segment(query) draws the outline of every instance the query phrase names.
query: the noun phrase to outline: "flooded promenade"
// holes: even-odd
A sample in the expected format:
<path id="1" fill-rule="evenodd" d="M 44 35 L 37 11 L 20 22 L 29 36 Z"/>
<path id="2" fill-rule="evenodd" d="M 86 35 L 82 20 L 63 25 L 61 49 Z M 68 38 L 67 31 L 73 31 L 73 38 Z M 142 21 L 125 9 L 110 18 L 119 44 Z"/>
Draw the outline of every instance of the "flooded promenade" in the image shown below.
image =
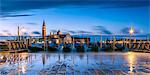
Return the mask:
<path id="1" fill-rule="evenodd" d="M 139 53 L 131 52 L 121 53 L 116 52 L 108 53 L 104 52 L 94 53 L 54 53 L 47 53 L 44 52 L 40 53 L 0 53 L 1 57 L 0 55 L 1 58 L 6 58 L 6 61 L 1 61 L 0 66 L 0 75 L 149 75 L 150 73 L 150 57 L 149 53 Z"/>
<path id="2" fill-rule="evenodd" d="M 150 13 L 150 0 L 0 0 L 0 75 L 150 75 Z"/>

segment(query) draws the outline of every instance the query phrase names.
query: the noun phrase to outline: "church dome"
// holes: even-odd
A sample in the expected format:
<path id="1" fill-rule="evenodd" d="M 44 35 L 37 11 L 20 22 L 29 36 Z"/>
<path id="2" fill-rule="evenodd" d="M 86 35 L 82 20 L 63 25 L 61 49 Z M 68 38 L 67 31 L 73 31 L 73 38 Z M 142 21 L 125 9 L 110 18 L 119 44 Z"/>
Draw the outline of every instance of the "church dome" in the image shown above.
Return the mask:
<path id="1" fill-rule="evenodd" d="M 58 29 L 57 35 L 61 35 L 63 33 L 59 30 Z"/>

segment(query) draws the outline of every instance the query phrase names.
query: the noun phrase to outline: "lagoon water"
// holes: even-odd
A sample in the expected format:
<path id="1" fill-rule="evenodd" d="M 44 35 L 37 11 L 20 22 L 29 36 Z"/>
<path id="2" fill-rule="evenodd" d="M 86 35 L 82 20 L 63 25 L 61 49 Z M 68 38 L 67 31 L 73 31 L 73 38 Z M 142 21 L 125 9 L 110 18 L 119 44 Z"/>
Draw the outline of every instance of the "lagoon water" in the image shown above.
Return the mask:
<path id="1" fill-rule="evenodd" d="M 0 75 L 63 75 L 65 72 L 65 75 L 150 75 L 150 54 L 148 53 L 137 53 L 133 52 L 119 53 L 101 53 L 103 52 L 97 53 L 47 53 L 43 52 L 41 53 L 15 53 L 11 54 L 5 53 L 0 53 L 1 56 L 3 56 L 7 57 L 7 59 L 5 63 L 0 63 Z"/>

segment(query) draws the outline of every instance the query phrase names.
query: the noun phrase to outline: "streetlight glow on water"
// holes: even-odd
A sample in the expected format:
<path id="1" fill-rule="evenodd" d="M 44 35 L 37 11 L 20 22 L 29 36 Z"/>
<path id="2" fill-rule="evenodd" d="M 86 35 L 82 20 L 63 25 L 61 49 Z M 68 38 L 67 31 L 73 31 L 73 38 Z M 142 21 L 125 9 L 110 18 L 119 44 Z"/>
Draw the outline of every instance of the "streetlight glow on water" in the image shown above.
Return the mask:
<path id="1" fill-rule="evenodd" d="M 61 73 L 65 73 L 66 75 L 70 75 L 74 74 L 75 75 L 79 75 L 83 74 L 87 75 L 87 73 L 91 75 L 95 75 L 97 74 L 92 71 L 95 71 L 103 73 L 103 75 L 107 75 L 110 73 L 115 74 L 113 75 L 122 74 L 133 74 L 138 75 L 136 74 L 143 75 L 148 75 L 150 72 L 150 66 L 147 65 L 150 65 L 150 57 L 148 53 L 141 53 L 130 52 L 126 53 L 77 53 L 73 54 L 63 53 L 59 54 L 55 53 L 41 53 L 43 54 L 37 53 L 24 53 L 26 54 L 19 53 L 7 55 L 4 56 L 7 56 L 7 62 L 1 65 L 0 68 L 0 74 L 3 75 L 4 71 L 6 74 L 6 75 L 13 74 L 18 74 L 23 75 L 21 74 L 30 75 L 48 75 L 53 73 L 58 74 L 61 72 Z M 1 67 L 1 66 L 5 66 L 6 67 Z M 21 56 L 23 55 L 24 57 Z M 16 68 L 19 67 L 21 68 Z M 14 58 L 11 58 L 12 57 Z M 81 69 L 83 70 L 80 70 Z"/>
<path id="2" fill-rule="evenodd" d="M 72 0 L 11 0 L 0 0 L 0 75 L 150 75 L 150 36 L 149 29 L 150 21 L 149 23 L 150 11 L 149 12 L 150 5 L 150 0 Z"/>
<path id="3" fill-rule="evenodd" d="M 137 62 L 135 62 L 136 60 L 135 56 L 133 52 L 129 52 L 128 55 L 128 61 L 130 69 L 129 73 L 133 73 L 134 68 L 134 64 Z"/>

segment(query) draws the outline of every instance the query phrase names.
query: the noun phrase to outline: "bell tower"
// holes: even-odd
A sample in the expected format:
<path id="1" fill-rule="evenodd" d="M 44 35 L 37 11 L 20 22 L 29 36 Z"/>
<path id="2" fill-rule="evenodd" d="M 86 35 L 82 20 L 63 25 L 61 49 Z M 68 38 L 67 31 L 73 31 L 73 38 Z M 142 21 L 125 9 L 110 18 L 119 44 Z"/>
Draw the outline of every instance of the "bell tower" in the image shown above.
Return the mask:
<path id="1" fill-rule="evenodd" d="M 46 40 L 46 28 L 45 21 L 43 21 L 42 30 L 42 37 L 45 42 Z"/>

